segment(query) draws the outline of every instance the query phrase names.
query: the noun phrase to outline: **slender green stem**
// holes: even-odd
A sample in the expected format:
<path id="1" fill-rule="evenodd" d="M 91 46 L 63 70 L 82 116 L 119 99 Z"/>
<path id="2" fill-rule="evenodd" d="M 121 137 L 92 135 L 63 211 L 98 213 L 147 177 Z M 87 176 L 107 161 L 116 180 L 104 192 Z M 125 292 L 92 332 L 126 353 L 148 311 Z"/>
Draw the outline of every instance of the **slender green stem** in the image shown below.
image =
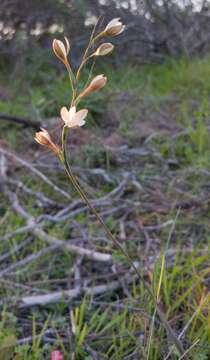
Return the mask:
<path id="1" fill-rule="evenodd" d="M 103 37 L 103 33 L 102 32 L 100 33 L 92 39 L 92 44 L 93 44 L 97 41 Z"/>
<path id="2" fill-rule="evenodd" d="M 155 296 L 151 290 L 149 286 L 144 280 L 141 274 L 135 265 L 130 257 L 118 241 L 114 236 L 97 211 L 92 205 L 88 198 L 86 194 L 80 186 L 72 171 L 68 161 L 66 149 L 66 144 L 68 129 L 64 126 L 62 136 L 63 164 L 67 174 L 71 182 L 75 189 L 91 211 L 95 216 L 107 235 L 107 236 L 120 251 L 124 255 L 132 269 L 134 270 L 140 281 L 144 281 L 145 287 L 154 303 L 155 307 L 160 319 L 175 345 L 180 354 L 183 355 L 185 350 L 184 349 L 181 342 L 176 335 L 166 318 L 164 313 L 161 309 L 157 302 L 157 300 Z"/>
<path id="3" fill-rule="evenodd" d="M 92 58 L 92 54 L 84 58 L 80 65 L 80 66 L 77 72 L 76 79 L 78 81 L 79 81 L 80 75 L 82 69 L 88 61 L 89 60 Z"/>
<path id="4" fill-rule="evenodd" d="M 83 200 L 84 200 L 88 207 L 95 216 L 100 224 L 103 228 L 108 238 L 110 239 L 126 258 L 131 267 L 134 269 L 138 277 L 139 277 L 139 273 L 137 269 L 133 263 L 131 259 L 119 242 L 118 242 L 100 216 L 96 210 L 92 205 L 88 198 L 80 186 L 72 172 L 72 171 L 68 163 L 65 162 L 65 159 L 64 161 L 64 166 L 69 178 L 71 181 L 75 189 Z"/>
<path id="5" fill-rule="evenodd" d="M 131 267 L 135 270 L 135 272 L 141 280 L 141 276 L 135 265 L 134 265 L 132 260 L 121 245 L 113 235 L 109 228 L 108 227 L 100 216 L 96 210 L 92 205 L 87 196 L 83 190 L 80 186 L 72 171 L 67 159 L 66 148 L 66 144 L 67 128 L 63 129 L 63 134 L 62 139 L 64 159 L 63 163 L 68 176 L 71 182 L 75 189 L 91 211 L 95 216 L 107 235 L 107 236 L 115 245 L 121 252 L 126 258 Z"/>
<path id="6" fill-rule="evenodd" d="M 76 79 L 77 81 L 79 80 L 81 71 L 83 67 L 86 63 L 91 57 L 91 54 L 89 57 L 88 54 L 89 50 L 94 44 L 101 36 L 101 33 L 94 37 L 95 32 L 97 24 L 96 23 L 91 34 L 91 36 L 87 47 L 85 51 L 80 65 L 77 71 L 76 75 Z"/>
<path id="7" fill-rule="evenodd" d="M 73 104 L 74 100 L 76 97 L 76 90 L 77 92 L 76 87 L 75 80 L 73 72 L 68 62 L 64 65 L 66 65 L 66 68 L 68 73 L 71 86 L 72 90 L 72 96 L 71 107 Z"/>

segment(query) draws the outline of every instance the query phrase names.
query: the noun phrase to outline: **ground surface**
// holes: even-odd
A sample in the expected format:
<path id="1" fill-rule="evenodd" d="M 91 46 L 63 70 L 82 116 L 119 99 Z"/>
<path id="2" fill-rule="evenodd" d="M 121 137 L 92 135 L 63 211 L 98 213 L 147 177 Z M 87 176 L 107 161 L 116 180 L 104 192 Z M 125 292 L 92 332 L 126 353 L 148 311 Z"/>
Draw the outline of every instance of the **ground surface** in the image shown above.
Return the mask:
<path id="1" fill-rule="evenodd" d="M 192 346 L 188 356 L 195 360 L 208 359 L 210 354 L 209 252 L 210 174 L 210 148 L 209 135 L 210 113 L 210 64 L 207 60 L 170 61 L 165 64 L 140 67 L 125 66 L 121 69 L 105 68 L 101 70 L 110 78 L 106 88 L 83 104 L 91 110 L 86 128 L 73 132 L 69 138 L 69 153 L 75 174 L 104 220 L 140 270 L 144 281 L 139 282 L 121 254 L 107 238 L 92 214 L 87 209 L 66 179 L 63 169 L 52 155 L 33 141 L 34 129 L 1 119 L 0 159 L 1 163 L 0 244 L 1 321 L 0 326 L 1 359 L 9 358 L 16 348 L 12 359 L 49 359 L 52 349 L 61 349 L 66 359 L 181 359 L 156 313 L 153 302 L 145 287 L 145 282 L 150 286 L 172 327 L 186 350 Z M 33 120 L 49 129 L 54 139 L 58 140 L 62 124 L 57 115 L 61 106 L 67 104 L 69 96 L 67 81 L 62 72 L 49 69 L 40 59 L 28 68 L 19 66 L 10 76 L 7 71 L 2 77 L 0 92 L 0 112 Z"/>

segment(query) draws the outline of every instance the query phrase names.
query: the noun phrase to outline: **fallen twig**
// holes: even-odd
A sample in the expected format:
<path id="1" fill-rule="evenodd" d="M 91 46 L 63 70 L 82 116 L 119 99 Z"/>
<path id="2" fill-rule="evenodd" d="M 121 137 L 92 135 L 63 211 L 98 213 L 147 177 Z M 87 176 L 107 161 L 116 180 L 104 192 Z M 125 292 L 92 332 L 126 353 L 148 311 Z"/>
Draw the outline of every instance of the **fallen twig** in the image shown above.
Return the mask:
<path id="1" fill-rule="evenodd" d="M 12 204 L 13 209 L 19 214 L 19 216 L 23 217 L 27 222 L 26 229 L 28 226 L 28 232 L 36 236 L 43 241 L 52 244 L 62 247 L 70 251 L 75 254 L 86 257 L 91 260 L 108 263 L 113 262 L 112 255 L 102 253 L 77 246 L 61 240 L 53 236 L 48 235 L 36 222 L 36 219 L 27 213 L 23 207 L 20 204 L 18 200 L 17 195 L 7 190 L 7 194 Z"/>
<path id="2" fill-rule="evenodd" d="M 19 299 L 16 299 L 19 307 L 27 307 L 32 306 L 39 305 L 43 306 L 50 303 L 57 303 L 61 301 L 70 301 L 84 294 L 92 296 L 95 295 L 99 295 L 109 291 L 113 291 L 121 288 L 122 281 L 128 284 L 136 280 L 136 275 L 129 273 L 124 276 L 118 280 L 110 282 L 107 284 L 99 285 L 91 287 L 78 287 L 74 289 L 52 292 L 47 294 L 43 294 L 31 296 L 26 296 Z"/>
<path id="3" fill-rule="evenodd" d="M 25 127 L 30 127 L 36 130 L 39 130 L 41 126 L 41 123 L 37 121 L 32 121 L 34 120 L 27 119 L 20 117 L 15 116 L 13 115 L 9 115 L 1 113 L 0 114 L 0 120 L 8 120 L 6 121 L 14 122 Z"/>
<path id="4" fill-rule="evenodd" d="M 48 179 L 49 178 L 33 166 L 28 162 L 17 156 L 17 155 L 10 151 L 2 148 L 0 146 L 0 153 L 7 157 L 14 159 L 15 161 L 19 163 L 23 166 L 27 168 L 32 172 L 38 176 L 40 178 L 46 183 L 53 188 L 53 190 L 57 192 L 63 196 L 68 199 L 72 198 L 71 197 L 68 193 L 61 189 L 50 180 Z"/>

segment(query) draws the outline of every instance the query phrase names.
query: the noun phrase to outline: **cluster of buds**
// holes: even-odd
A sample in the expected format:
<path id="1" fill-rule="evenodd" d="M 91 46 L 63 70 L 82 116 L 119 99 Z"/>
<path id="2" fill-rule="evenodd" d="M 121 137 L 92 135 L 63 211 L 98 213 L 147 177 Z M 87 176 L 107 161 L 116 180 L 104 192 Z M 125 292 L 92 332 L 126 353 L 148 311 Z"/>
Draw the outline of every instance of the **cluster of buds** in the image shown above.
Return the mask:
<path id="1" fill-rule="evenodd" d="M 82 68 L 89 59 L 104 56 L 109 54 L 114 50 L 114 45 L 109 42 L 102 43 L 89 56 L 88 52 L 98 39 L 103 37 L 116 36 L 120 34 L 124 31 L 125 27 L 118 17 L 108 23 L 104 30 L 94 37 L 94 35 L 90 42 L 90 46 L 86 49 L 85 54 L 75 77 L 73 73 L 68 58 L 70 50 L 70 44 L 67 38 L 64 36 L 65 42 L 55 39 L 53 40 L 52 47 L 57 58 L 66 66 L 70 79 L 72 88 L 73 96 L 69 110 L 65 107 L 62 107 L 60 111 L 60 116 L 64 123 L 64 128 L 75 128 L 82 127 L 85 123 L 85 119 L 88 114 L 88 109 L 82 109 L 77 112 L 76 106 L 81 99 L 94 92 L 98 91 L 106 85 L 107 77 L 102 74 L 95 76 L 85 88 L 77 95 L 77 91 L 79 75 Z M 47 147 L 62 159 L 62 149 L 53 142 L 47 130 L 42 128 L 40 132 L 36 132 L 35 139 L 38 143 Z"/>
<path id="2" fill-rule="evenodd" d="M 125 26 L 120 20 L 120 18 L 115 18 L 109 22 L 103 31 L 99 33 L 98 38 L 105 37 L 111 37 L 116 36 L 120 34 L 125 30 Z M 68 39 L 64 36 L 65 41 L 65 45 L 62 41 L 55 39 L 53 41 L 53 50 L 56 56 L 66 65 L 68 62 L 68 55 L 70 51 L 70 45 Z M 113 50 L 114 49 L 114 45 L 110 43 L 102 43 L 98 48 L 91 56 L 102 56 L 110 54 Z"/>

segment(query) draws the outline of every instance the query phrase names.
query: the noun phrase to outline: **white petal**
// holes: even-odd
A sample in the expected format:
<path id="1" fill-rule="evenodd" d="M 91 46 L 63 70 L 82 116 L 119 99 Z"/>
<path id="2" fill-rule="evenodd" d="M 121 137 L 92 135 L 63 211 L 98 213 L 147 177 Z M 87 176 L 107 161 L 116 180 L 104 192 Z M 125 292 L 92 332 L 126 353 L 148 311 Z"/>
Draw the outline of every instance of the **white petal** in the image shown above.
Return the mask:
<path id="1" fill-rule="evenodd" d="M 45 136 L 45 138 L 48 138 L 46 139 L 51 140 L 50 136 L 47 130 L 43 128 L 41 128 L 42 131 L 38 133 L 42 133 L 43 136 Z"/>
<path id="2" fill-rule="evenodd" d="M 74 119 L 74 120 L 77 119 L 75 120 L 79 120 L 81 121 L 85 119 L 88 113 L 88 110 L 86 109 L 81 109 L 83 110 L 78 111 L 75 116 Z"/>
<path id="3" fill-rule="evenodd" d="M 83 109 L 79 111 L 78 111 L 75 115 L 73 119 L 69 122 L 68 126 L 72 128 L 73 127 L 80 127 L 84 125 L 85 123 L 84 119 L 85 119 L 88 113 L 88 110 L 87 109 Z"/>
<path id="4" fill-rule="evenodd" d="M 77 128 L 82 126 L 86 123 L 85 122 L 84 120 L 73 119 L 69 124 L 68 127 L 71 128 Z"/>
<path id="5" fill-rule="evenodd" d="M 69 120 L 69 112 L 66 107 L 62 107 L 60 111 L 60 114 L 62 119 L 66 125 L 68 124 Z"/>
<path id="6" fill-rule="evenodd" d="M 76 113 L 76 107 L 74 106 L 70 108 L 69 113 L 69 121 L 72 121 Z"/>
<path id="7" fill-rule="evenodd" d="M 125 29 L 126 27 L 127 26 L 123 25 L 121 30 L 119 31 L 117 35 L 121 34 Z"/>
<path id="8" fill-rule="evenodd" d="M 112 28 L 110 27 L 115 27 L 116 26 L 121 25 L 120 18 L 115 18 L 109 22 L 105 30 Z"/>

